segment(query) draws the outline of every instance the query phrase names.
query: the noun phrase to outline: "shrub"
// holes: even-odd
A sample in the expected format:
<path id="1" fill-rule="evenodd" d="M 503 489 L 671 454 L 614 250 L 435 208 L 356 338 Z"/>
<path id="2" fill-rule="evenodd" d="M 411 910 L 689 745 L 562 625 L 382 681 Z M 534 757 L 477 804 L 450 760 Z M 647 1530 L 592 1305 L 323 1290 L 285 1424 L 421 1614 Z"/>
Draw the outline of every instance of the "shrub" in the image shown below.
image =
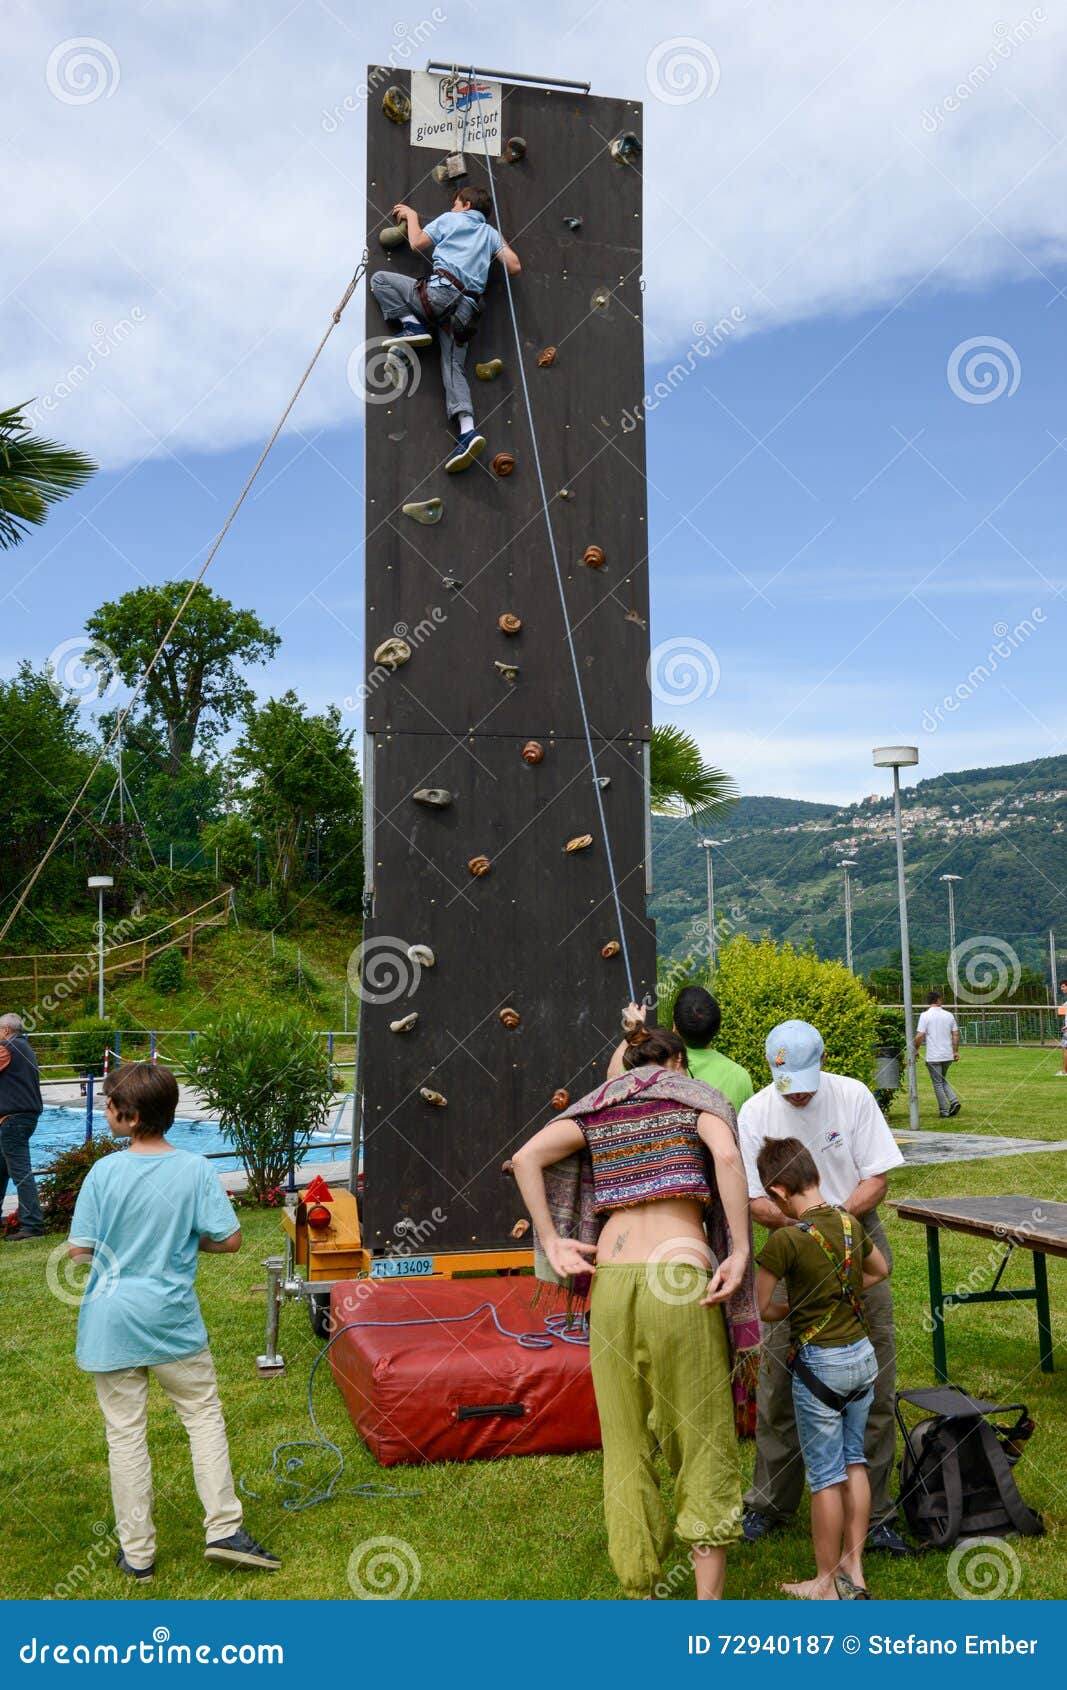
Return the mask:
<path id="1" fill-rule="evenodd" d="M 46 1231 L 69 1231 L 75 1203 L 86 1175 L 95 1162 L 120 1148 L 111 1138 L 95 1138 L 60 1152 L 53 1158 L 49 1172 L 39 1177 L 37 1182 Z"/>
<path id="2" fill-rule="evenodd" d="M 79 1076 L 90 1074 L 100 1076 L 104 1071 L 104 1056 L 107 1048 L 114 1049 L 115 1027 L 107 1021 L 102 1021 L 94 1017 L 88 1017 L 74 1024 L 67 1042 L 68 1060 Z"/>
<path id="3" fill-rule="evenodd" d="M 821 1033 L 825 1046 L 825 1065 L 829 1071 L 872 1083 L 877 1007 L 860 981 L 840 962 L 820 960 L 813 951 L 797 950 L 787 942 L 779 947 L 770 939 L 755 941 L 737 934 L 720 949 L 717 969 L 710 987 L 722 1007 L 722 1027 L 715 1046 L 747 1069 L 757 1089 L 770 1082 L 764 1047 L 767 1035 L 781 1020 L 798 1019 L 812 1023 Z M 679 982 L 709 984 L 706 967 L 698 977 Z M 661 1007 L 661 1019 L 668 1024 L 672 1000 Z"/>
<path id="4" fill-rule="evenodd" d="M 158 991 L 164 994 L 171 994 L 179 991 L 184 984 L 185 972 L 184 958 L 180 950 L 172 946 L 154 956 L 148 966 L 147 975 L 149 984 Z"/>
<path id="5" fill-rule="evenodd" d="M 286 1180 L 291 1150 L 297 1164 L 306 1152 L 311 1135 L 325 1122 L 333 1092 L 324 1041 L 293 1013 L 268 1016 L 239 1012 L 200 1031 L 188 1059 L 188 1073 L 206 1105 L 218 1115 L 224 1136 L 232 1143 L 248 1177 L 251 1198 L 267 1200 L 270 1192 Z"/>

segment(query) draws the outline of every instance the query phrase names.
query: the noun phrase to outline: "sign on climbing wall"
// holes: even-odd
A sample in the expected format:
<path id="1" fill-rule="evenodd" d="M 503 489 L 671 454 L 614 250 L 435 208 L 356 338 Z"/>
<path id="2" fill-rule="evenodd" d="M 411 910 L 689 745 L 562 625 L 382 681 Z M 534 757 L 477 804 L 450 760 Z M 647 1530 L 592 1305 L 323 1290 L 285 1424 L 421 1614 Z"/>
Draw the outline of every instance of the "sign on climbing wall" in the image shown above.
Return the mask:
<path id="1" fill-rule="evenodd" d="M 446 76 L 414 71 L 411 76 L 411 104 L 410 141 L 412 146 L 432 148 L 441 154 L 470 148 L 484 155 L 487 145 L 492 158 L 500 155 L 503 92 L 501 83 L 464 72 Z"/>
<path id="2" fill-rule="evenodd" d="M 457 145 L 450 115 L 427 106 L 442 79 L 371 71 L 369 86 L 395 85 L 386 105 L 368 108 L 367 244 L 372 255 L 363 364 L 366 456 L 364 750 L 366 876 L 360 1019 L 365 1238 L 378 1254 L 430 1259 L 443 1251 L 476 1252 L 530 1246 L 529 1222 L 504 1162 L 536 1129 L 603 1078 L 629 992 L 655 999 L 655 936 L 647 915 L 649 825 L 647 761 L 650 726 L 646 486 L 643 424 L 642 255 L 641 107 L 631 102 L 466 78 L 489 90 L 481 114 L 497 126 L 489 160 L 468 127 L 462 181 L 495 191 L 500 228 L 523 265 L 512 284 L 518 339 L 513 332 L 502 265 L 494 262 L 464 369 L 485 450 L 457 474 L 444 469 L 456 440 L 441 378 L 449 341 L 403 350 L 384 371 L 386 318 L 430 266 L 396 234 L 391 207 L 413 205 L 424 225 L 451 205 L 458 178 L 434 170 Z M 440 126 L 430 153 L 429 117 Z"/>

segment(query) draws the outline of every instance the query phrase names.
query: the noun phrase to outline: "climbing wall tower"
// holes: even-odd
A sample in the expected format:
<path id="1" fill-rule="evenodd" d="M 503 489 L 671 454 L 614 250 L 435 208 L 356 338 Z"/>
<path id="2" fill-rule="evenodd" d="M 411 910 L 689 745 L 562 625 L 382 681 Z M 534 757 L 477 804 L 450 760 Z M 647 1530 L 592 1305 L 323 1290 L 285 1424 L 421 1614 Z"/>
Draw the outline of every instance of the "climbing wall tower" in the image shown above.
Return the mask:
<path id="1" fill-rule="evenodd" d="M 458 181 L 435 181 L 434 169 L 461 142 L 468 184 L 495 187 L 502 232 L 523 263 L 512 286 L 520 345 L 515 344 L 502 266 L 495 263 L 468 362 L 477 420 L 489 443 L 481 460 L 459 476 L 443 472 L 452 437 L 446 422 L 436 347 L 426 351 L 402 394 L 382 376 L 380 312 L 368 294 L 366 384 L 366 912 L 361 1013 L 365 1237 L 377 1252 L 396 1244 L 398 1217 L 425 1228 L 435 1250 L 506 1249 L 524 1210 L 500 1163 L 556 1111 L 555 1092 L 577 1097 L 601 1080 L 631 982 L 639 998 L 655 990 L 655 940 L 646 912 L 648 856 L 647 750 L 650 730 L 647 541 L 643 430 L 633 424 L 643 389 L 640 107 L 630 102 L 474 77 L 448 80 L 375 68 L 369 71 L 367 237 L 372 267 L 425 275 L 425 258 L 378 240 L 395 202 L 411 203 L 425 223 L 450 206 Z M 518 361 L 522 359 L 566 604 L 561 606 Z M 608 837 L 604 836 L 566 628 L 570 622 Z M 398 638 L 411 653 L 397 668 L 373 654 Z M 420 522 L 403 507 L 441 500 L 440 520 Z M 474 370 L 499 358 L 503 370 L 483 381 Z M 426 789 L 451 795 L 445 808 L 425 802 Z"/>

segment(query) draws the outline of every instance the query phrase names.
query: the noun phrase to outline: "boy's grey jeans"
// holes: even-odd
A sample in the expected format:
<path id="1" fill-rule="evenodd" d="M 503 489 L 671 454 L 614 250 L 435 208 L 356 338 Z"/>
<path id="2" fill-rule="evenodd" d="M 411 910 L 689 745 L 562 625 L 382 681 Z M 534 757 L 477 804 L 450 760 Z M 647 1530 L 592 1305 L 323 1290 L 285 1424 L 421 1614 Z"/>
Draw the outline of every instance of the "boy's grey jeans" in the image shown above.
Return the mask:
<path id="1" fill-rule="evenodd" d="M 438 337 L 447 416 L 451 420 L 461 414 L 472 414 L 471 392 L 465 372 L 468 345 L 457 345 L 453 336 L 442 329 Z M 370 288 L 386 320 L 397 320 L 406 315 L 426 319 L 415 279 L 390 271 L 378 271 L 371 277 Z M 474 303 L 451 284 L 431 277 L 427 282 L 427 294 L 433 314 L 429 326 L 433 327 L 443 317 L 461 327 L 470 322 L 474 312 Z"/>

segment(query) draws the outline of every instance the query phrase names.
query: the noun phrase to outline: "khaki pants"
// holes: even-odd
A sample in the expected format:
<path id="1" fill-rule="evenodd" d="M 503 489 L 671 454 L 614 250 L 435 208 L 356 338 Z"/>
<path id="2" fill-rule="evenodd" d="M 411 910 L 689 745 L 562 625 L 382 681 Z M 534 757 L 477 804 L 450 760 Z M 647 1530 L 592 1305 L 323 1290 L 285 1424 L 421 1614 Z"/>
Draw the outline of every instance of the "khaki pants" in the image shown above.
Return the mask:
<path id="1" fill-rule="evenodd" d="M 756 1464 L 752 1484 L 745 1498 L 745 1506 L 776 1521 L 794 1515 L 804 1490 L 805 1472 L 795 1423 L 791 1375 L 786 1364 L 790 1347 L 789 1322 L 785 1320 L 762 1326 L 763 1344 L 757 1398 Z M 871 1527 L 894 1521 L 897 1507 L 891 1497 L 896 1444 L 894 1412 L 896 1353 L 892 1296 L 888 1280 L 869 1288 L 862 1299 L 879 1368 L 864 1441 L 871 1492 Z"/>
<path id="2" fill-rule="evenodd" d="M 649 1597 L 660 1579 L 673 1535 L 687 1545 L 726 1546 L 740 1537 L 740 1479 L 726 1330 L 721 1307 L 700 1304 L 709 1277 L 707 1271 L 683 1264 L 598 1264 L 592 1286 L 590 1310 L 590 1362 L 602 1434 L 604 1466 L 604 1501 L 609 1553 L 620 1582 L 630 1597 Z M 673 1534 L 660 1491 L 653 1459 L 658 1447 L 674 1476 L 676 1521 Z"/>
<path id="3" fill-rule="evenodd" d="M 152 1516 L 152 1473 L 147 1441 L 147 1402 L 149 1373 L 154 1375 L 170 1400 L 189 1436 L 196 1490 L 205 1511 L 204 1524 L 208 1543 L 231 1536 L 242 1526 L 243 1510 L 234 1490 L 225 1428 L 213 1361 L 208 1348 L 193 1356 L 167 1363 L 92 1374 L 97 1395 L 105 1419 L 112 1496 L 119 1542 L 129 1565 L 141 1569 L 155 1562 L 156 1540 Z"/>

